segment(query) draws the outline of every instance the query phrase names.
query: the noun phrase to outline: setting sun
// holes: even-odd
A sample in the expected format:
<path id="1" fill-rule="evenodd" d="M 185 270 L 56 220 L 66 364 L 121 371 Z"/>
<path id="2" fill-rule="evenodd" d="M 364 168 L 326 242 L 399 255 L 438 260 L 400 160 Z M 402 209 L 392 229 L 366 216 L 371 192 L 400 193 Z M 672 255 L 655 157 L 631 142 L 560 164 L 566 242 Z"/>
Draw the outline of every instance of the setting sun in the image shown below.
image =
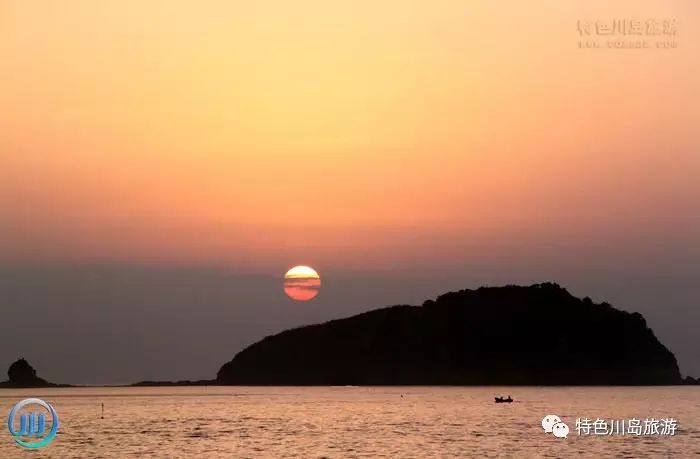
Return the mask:
<path id="1" fill-rule="evenodd" d="M 321 285 L 320 277 L 316 271 L 311 267 L 300 265 L 292 268 L 285 274 L 284 285 L 285 293 L 292 299 L 298 301 L 307 301 L 312 299 L 317 296 Z"/>

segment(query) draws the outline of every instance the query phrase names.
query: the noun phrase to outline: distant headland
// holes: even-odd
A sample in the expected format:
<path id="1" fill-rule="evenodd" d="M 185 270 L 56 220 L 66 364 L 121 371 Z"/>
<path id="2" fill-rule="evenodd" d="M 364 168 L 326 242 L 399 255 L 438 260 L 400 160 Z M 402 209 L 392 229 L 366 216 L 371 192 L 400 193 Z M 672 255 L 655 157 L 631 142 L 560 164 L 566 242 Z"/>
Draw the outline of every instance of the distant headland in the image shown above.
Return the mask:
<path id="1" fill-rule="evenodd" d="M 529 286 L 485 287 L 448 293 L 418 306 L 400 305 L 375 310 L 343 319 L 292 329 L 264 339 L 244 349 L 218 371 L 217 382 L 224 385 L 669 385 L 698 383 L 692 378 L 682 379 L 675 357 L 656 337 L 641 314 L 621 311 L 606 303 L 597 304 L 588 298 L 578 299 L 556 283 L 545 283 Z"/>
<path id="2" fill-rule="evenodd" d="M 486 287 L 447 293 L 420 306 L 398 305 L 375 310 L 350 317 L 288 330 L 265 338 L 241 351 L 220 369 L 215 380 L 143 381 L 130 386 L 288 385 L 661 385 L 700 384 L 700 379 L 681 377 L 675 357 L 656 337 L 641 314 L 621 311 L 606 303 L 597 304 L 588 298 L 578 299 L 556 283 L 545 283 L 528 286 Z M 37 376 L 36 371 L 23 357 L 8 367 L 8 381 L 0 382 L 0 388 L 73 387 L 51 383 Z"/>

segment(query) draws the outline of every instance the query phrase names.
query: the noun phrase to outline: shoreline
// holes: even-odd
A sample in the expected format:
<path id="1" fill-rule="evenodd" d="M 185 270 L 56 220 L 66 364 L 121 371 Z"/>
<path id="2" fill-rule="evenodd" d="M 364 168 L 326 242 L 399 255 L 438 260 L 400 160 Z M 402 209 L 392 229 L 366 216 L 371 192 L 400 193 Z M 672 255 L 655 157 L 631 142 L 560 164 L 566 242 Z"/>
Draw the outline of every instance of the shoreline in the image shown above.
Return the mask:
<path id="1" fill-rule="evenodd" d="M 687 387 L 700 386 L 700 383 L 658 384 L 612 384 L 558 385 L 500 384 L 481 384 L 465 385 L 443 384 L 382 384 L 360 385 L 338 385 L 308 384 L 304 385 L 294 384 L 218 384 L 164 382 L 162 383 L 146 383 L 103 385 L 68 385 L 17 387 L 0 386 L 0 390 L 4 389 L 11 390 L 34 389 L 54 389 L 83 388 L 87 389 L 96 388 L 128 388 L 151 387 L 298 387 L 311 388 L 315 387 L 328 388 L 357 388 L 384 387 L 388 388 L 395 387 L 450 387 L 461 388 L 484 387 L 511 387 L 534 388 L 550 388 L 563 387 L 574 388 L 581 387 L 590 388 L 613 387 L 628 387 L 632 388 L 641 387 Z"/>

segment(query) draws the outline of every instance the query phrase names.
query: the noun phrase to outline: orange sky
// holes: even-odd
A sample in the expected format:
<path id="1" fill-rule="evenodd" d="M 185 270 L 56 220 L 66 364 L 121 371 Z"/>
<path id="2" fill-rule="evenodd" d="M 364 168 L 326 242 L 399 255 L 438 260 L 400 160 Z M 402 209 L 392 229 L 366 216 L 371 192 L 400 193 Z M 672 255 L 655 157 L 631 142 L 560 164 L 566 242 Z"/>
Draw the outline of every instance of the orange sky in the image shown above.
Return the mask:
<path id="1" fill-rule="evenodd" d="M 0 258 L 17 262 L 78 261 L 120 261 L 140 263 L 227 264 L 256 271 L 272 271 L 299 263 L 326 266 L 389 268 L 405 263 L 448 263 L 543 250 L 569 250 L 575 253 L 637 250 L 672 241 L 676 250 L 700 243 L 700 133 L 699 59 L 700 6 L 695 1 L 544 1 L 535 11 L 530 4 L 515 1 L 507 8 L 493 2 L 361 1 L 339 3 L 317 0 L 242 2 L 220 1 L 73 1 L 4 1 L 0 11 Z M 578 50 L 577 19 L 677 18 L 677 50 Z"/>

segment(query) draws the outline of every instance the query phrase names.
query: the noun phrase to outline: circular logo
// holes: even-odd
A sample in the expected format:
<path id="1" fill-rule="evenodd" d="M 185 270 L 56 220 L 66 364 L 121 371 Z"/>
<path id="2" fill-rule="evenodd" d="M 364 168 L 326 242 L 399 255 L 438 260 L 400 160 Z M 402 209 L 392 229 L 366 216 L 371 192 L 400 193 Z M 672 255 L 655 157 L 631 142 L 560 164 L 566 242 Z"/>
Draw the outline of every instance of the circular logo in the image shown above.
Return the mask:
<path id="1" fill-rule="evenodd" d="M 29 398 L 21 401 L 14 406 L 11 410 L 8 417 L 8 429 L 13 438 L 16 443 L 25 448 L 32 449 L 37 449 L 46 446 L 55 438 L 59 424 L 59 418 L 55 410 L 49 403 L 37 398 Z M 19 410 L 28 405 L 38 405 L 46 410 L 51 415 L 52 423 L 50 431 L 44 437 L 45 418 L 45 414 L 41 412 L 38 416 L 35 412 L 21 414 L 19 419 L 20 427 L 19 431 L 15 430 L 15 418 Z M 28 441 L 21 439 L 24 437 L 36 437 L 41 439 L 35 441 Z"/>

